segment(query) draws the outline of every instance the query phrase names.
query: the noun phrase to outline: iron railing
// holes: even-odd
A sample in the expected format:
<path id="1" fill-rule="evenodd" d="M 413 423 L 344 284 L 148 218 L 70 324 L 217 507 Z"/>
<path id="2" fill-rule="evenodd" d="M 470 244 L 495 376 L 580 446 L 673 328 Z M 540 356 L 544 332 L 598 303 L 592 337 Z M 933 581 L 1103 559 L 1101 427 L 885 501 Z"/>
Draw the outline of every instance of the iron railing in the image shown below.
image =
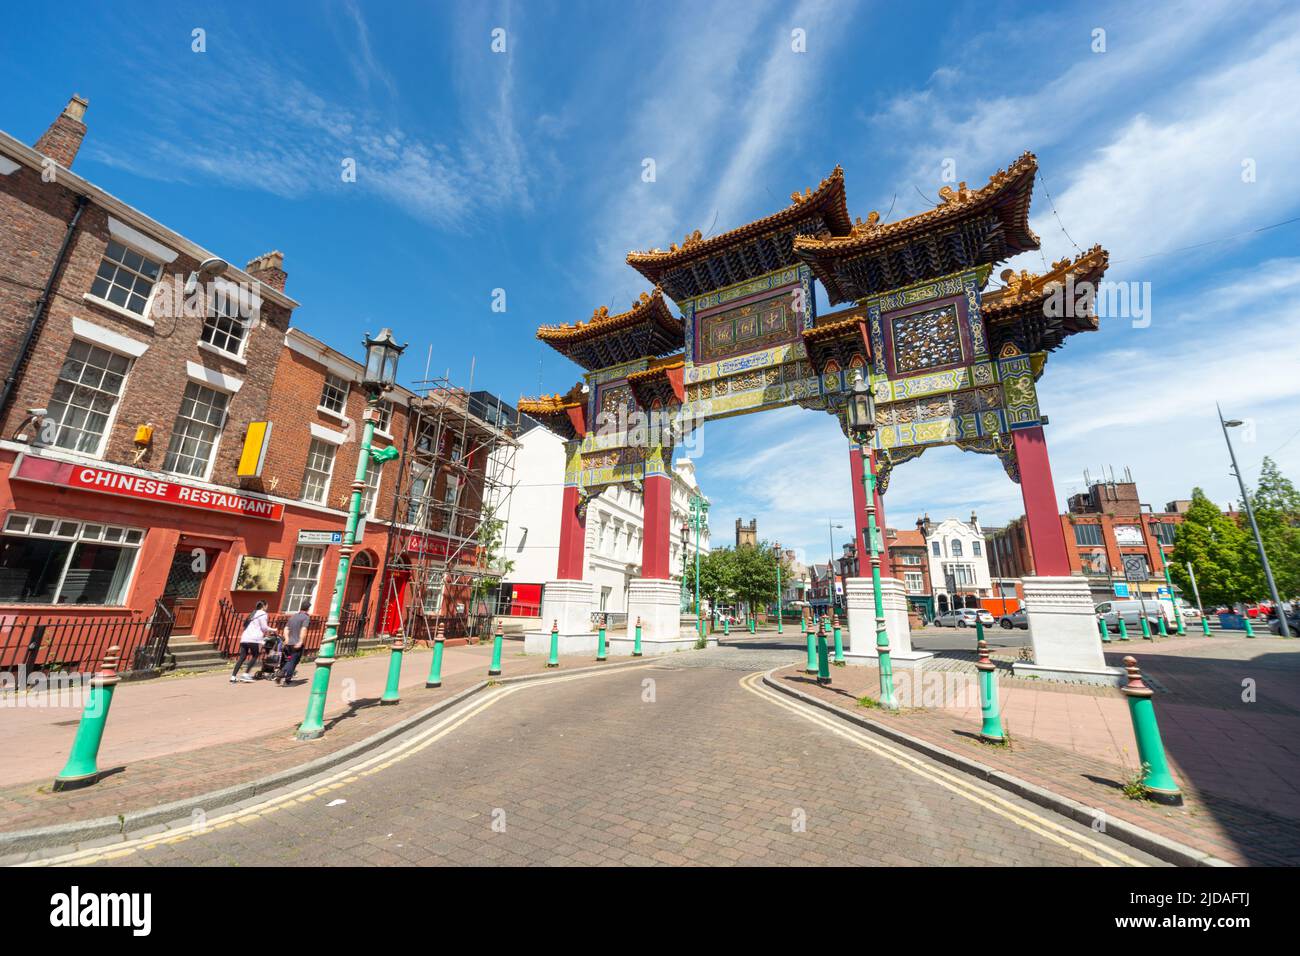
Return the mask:
<path id="1" fill-rule="evenodd" d="M 99 669 L 109 647 L 119 646 L 120 671 L 144 671 L 161 667 L 166 658 L 174 621 L 173 614 L 157 601 L 151 615 L 120 618 L 104 617 L 0 616 L 0 670 L 93 672 Z"/>
<path id="2" fill-rule="evenodd" d="M 248 614 L 237 611 L 223 598 L 219 603 L 219 612 L 213 642 L 214 649 L 223 656 L 232 657 L 237 655 L 240 638 L 248 619 Z M 359 611 L 346 607 L 341 615 L 335 646 L 335 656 L 348 656 L 357 653 L 359 643 L 365 631 L 367 619 L 365 610 Z M 314 657 L 319 650 L 325 633 L 327 618 L 322 615 L 311 615 L 303 632 L 305 660 Z M 285 635 L 289 614 L 282 612 L 268 615 L 268 622 L 281 636 Z"/>

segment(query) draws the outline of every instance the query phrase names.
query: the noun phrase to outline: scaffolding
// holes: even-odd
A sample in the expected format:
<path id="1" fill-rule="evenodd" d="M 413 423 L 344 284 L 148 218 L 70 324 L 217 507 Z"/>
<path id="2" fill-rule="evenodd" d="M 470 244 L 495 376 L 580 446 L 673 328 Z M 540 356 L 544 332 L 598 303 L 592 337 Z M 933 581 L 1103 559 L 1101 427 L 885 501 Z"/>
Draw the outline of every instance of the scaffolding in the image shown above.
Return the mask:
<path id="1" fill-rule="evenodd" d="M 447 377 L 416 382 L 410 409 L 389 531 L 377 629 L 391 638 L 404 637 L 407 644 L 445 639 L 478 639 L 486 636 L 491 625 L 490 581 L 503 579 L 509 568 L 493 561 L 501 532 L 508 520 L 517 449 L 518 414 L 495 397 L 488 399 L 453 385 Z"/>

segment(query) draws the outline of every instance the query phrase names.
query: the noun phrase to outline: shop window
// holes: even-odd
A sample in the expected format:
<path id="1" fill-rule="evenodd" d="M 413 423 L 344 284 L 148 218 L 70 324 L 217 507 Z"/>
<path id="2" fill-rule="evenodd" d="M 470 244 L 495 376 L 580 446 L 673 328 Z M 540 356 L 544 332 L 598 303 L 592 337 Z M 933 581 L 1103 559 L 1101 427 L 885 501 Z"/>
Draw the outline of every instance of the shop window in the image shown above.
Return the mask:
<path id="1" fill-rule="evenodd" d="M 297 611 L 304 602 L 313 603 L 322 565 L 325 549 L 321 546 L 300 545 L 295 548 L 286 587 L 282 609 L 286 612 Z"/>
<path id="2" fill-rule="evenodd" d="M 91 288 L 91 295 L 143 316 L 152 290 L 159 277 L 161 265 L 114 240 L 110 240 Z"/>
<path id="3" fill-rule="evenodd" d="M 25 514 L 12 513 L 7 516 L 0 538 L 0 603 L 91 605 L 124 605 L 144 531 L 138 529 Z"/>
<path id="4" fill-rule="evenodd" d="M 165 471 L 203 479 L 208 476 L 215 447 L 224 425 L 229 396 L 223 393 L 194 382 L 188 382 L 173 431 L 163 467 Z"/>
<path id="5" fill-rule="evenodd" d="M 80 340 L 74 340 L 59 373 L 48 407 L 48 420 L 56 425 L 53 441 L 54 446 L 94 455 L 100 454 L 112 415 L 121 394 L 131 360 L 123 356 Z"/>
<path id="6" fill-rule="evenodd" d="M 350 386 L 348 382 L 341 378 L 332 374 L 327 373 L 320 400 L 320 407 L 338 415 L 344 415 Z"/>
<path id="7" fill-rule="evenodd" d="M 307 501 L 317 503 L 324 503 L 327 497 L 335 458 L 335 446 L 321 439 L 313 439 L 310 445 L 303 485 L 302 498 Z"/>

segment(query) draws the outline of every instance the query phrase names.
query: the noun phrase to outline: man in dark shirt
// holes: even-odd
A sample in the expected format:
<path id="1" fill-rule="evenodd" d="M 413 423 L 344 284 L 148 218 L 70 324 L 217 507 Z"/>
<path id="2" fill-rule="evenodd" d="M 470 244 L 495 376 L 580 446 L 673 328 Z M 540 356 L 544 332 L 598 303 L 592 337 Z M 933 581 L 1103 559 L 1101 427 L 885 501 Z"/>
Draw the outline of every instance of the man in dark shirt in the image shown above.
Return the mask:
<path id="1" fill-rule="evenodd" d="M 299 610 L 289 617 L 285 626 L 286 637 L 283 662 L 280 675 L 276 679 L 277 685 L 288 686 L 293 678 L 296 667 L 304 649 L 304 633 L 310 620 L 310 601 L 304 601 Z"/>

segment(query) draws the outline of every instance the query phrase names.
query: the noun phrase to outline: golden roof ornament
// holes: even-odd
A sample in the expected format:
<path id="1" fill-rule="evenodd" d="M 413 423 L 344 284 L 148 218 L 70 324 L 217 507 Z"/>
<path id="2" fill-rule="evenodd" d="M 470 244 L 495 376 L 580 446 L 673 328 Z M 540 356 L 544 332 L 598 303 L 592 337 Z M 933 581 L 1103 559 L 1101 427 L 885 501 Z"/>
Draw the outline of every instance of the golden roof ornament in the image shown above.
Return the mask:
<path id="1" fill-rule="evenodd" d="M 960 181 L 956 190 L 949 186 L 942 187 L 939 191 L 939 196 L 942 202 L 946 204 L 963 204 L 968 202 L 973 198 L 974 194 L 968 189 L 966 181 Z"/>
<path id="2" fill-rule="evenodd" d="M 856 236 L 866 235 L 879 230 L 880 226 L 880 214 L 875 209 L 868 214 L 866 221 L 863 221 L 861 217 L 855 217 L 854 223 L 851 231 L 851 235 Z M 829 237 L 829 232 L 825 232 L 826 237 Z"/>
<path id="3" fill-rule="evenodd" d="M 1000 277 L 1006 287 L 1006 293 L 1012 297 L 1028 291 L 1038 276 L 1025 270 L 1021 270 L 1018 275 L 1013 269 L 1007 268 L 1000 273 Z"/>

